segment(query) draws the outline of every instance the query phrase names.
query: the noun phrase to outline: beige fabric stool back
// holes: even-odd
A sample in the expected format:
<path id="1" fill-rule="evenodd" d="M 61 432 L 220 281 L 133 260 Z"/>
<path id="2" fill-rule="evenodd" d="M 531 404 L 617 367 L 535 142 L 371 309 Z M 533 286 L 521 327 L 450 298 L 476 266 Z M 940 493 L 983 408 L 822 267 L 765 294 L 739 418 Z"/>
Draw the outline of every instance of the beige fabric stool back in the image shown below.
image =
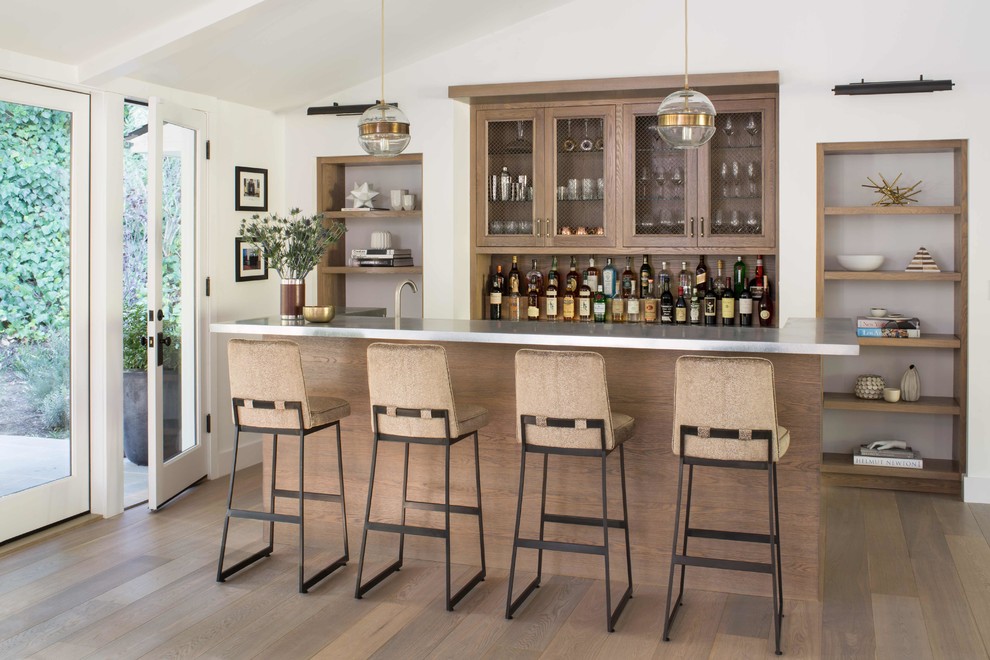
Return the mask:
<path id="1" fill-rule="evenodd" d="M 389 408 L 432 409 L 450 410 L 450 433 L 453 438 L 461 435 L 449 373 L 445 348 L 438 345 L 415 345 L 376 343 L 369 346 L 367 351 L 370 403 L 372 408 L 377 405 Z M 442 438 L 446 436 L 443 420 L 439 418 L 431 419 L 392 416 L 386 414 L 378 417 L 380 433 L 411 437 Z"/>
<path id="2" fill-rule="evenodd" d="M 764 358 L 683 356 L 676 361 L 672 448 L 675 455 L 680 453 L 680 429 L 681 425 L 739 430 L 771 430 L 773 435 L 772 457 L 775 463 L 786 451 L 786 439 L 782 446 L 781 436 L 786 436 L 786 431 L 778 427 L 775 401 L 773 364 Z M 687 456 L 725 460 L 766 461 L 767 451 L 766 441 L 710 438 L 688 435 L 685 440 L 685 452 Z"/>
<path id="3" fill-rule="evenodd" d="M 606 452 L 615 449 L 616 441 L 609 402 L 604 359 L 599 354 L 591 352 L 561 351 L 522 349 L 517 352 L 515 360 L 516 378 L 517 440 L 522 441 L 519 417 L 529 414 L 538 418 L 601 419 L 605 422 Z M 538 425 L 527 428 L 526 441 L 534 445 L 565 448 L 601 449 L 601 437 L 598 428 L 550 428 Z"/>
<path id="4" fill-rule="evenodd" d="M 248 400 L 284 402 L 290 401 L 301 402 L 304 428 L 312 427 L 312 416 L 305 385 L 301 357 L 298 345 L 290 341 L 280 340 L 268 341 L 233 339 L 228 344 L 228 356 L 231 397 Z M 256 409 L 246 406 L 238 410 L 241 426 L 299 430 L 298 412 L 290 409 Z"/>

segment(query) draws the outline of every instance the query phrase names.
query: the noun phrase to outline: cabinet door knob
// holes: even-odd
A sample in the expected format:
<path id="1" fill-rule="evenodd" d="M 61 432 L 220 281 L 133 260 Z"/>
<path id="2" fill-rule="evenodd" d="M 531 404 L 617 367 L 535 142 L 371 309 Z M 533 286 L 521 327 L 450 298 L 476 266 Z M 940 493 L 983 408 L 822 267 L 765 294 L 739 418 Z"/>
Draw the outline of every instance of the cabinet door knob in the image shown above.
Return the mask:
<path id="1" fill-rule="evenodd" d="M 690 237 L 693 238 L 695 237 L 695 218 L 691 216 L 690 221 Z"/>
<path id="2" fill-rule="evenodd" d="M 700 217 L 699 228 L 700 226 L 700 237 L 703 238 L 705 237 L 705 232 L 704 225 L 705 221 L 704 217 Z"/>

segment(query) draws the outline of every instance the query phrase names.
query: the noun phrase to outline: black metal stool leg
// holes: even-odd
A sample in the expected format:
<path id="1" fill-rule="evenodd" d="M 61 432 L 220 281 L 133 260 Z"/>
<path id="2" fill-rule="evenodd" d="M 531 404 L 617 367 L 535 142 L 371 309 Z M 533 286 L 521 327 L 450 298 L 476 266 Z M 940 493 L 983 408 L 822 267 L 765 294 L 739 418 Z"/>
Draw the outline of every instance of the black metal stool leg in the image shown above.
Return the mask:
<path id="1" fill-rule="evenodd" d="M 230 513 L 234 488 L 239 441 L 240 428 L 239 425 L 235 425 L 235 434 L 233 450 L 233 461 L 230 478 L 228 491 L 227 504 L 222 536 L 217 572 L 217 582 L 223 582 L 223 564 L 230 520 Z"/>
<path id="2" fill-rule="evenodd" d="M 517 499 L 517 508 L 509 573 L 505 619 L 511 619 L 514 611 L 539 584 L 538 578 L 532 581 L 523 591 L 519 597 L 514 602 L 512 596 L 517 556 L 519 545 L 519 538 L 525 479 L 527 451 L 524 444 L 520 453 L 521 457 L 518 498 Z"/>
<path id="3" fill-rule="evenodd" d="M 377 460 L 378 440 L 376 437 L 373 442 L 373 447 L 367 500 L 364 526 L 362 536 L 362 541 L 360 551 L 355 590 L 355 598 L 361 599 L 364 592 L 361 582 L 363 571 L 367 541 L 368 531 L 368 522 L 370 518 Z"/>
<path id="4" fill-rule="evenodd" d="M 299 541 L 299 554 L 298 577 L 299 593 L 307 593 L 308 590 L 305 585 L 304 570 L 305 545 L 304 526 L 304 504 L 305 500 L 304 477 L 304 450 L 305 436 L 303 431 L 299 432 L 299 456 L 298 489 Z"/>
<path id="5" fill-rule="evenodd" d="M 679 461 L 679 465 L 677 489 L 677 498 L 675 512 L 675 523 L 672 544 L 670 569 L 669 573 L 666 606 L 663 632 L 662 637 L 664 641 L 670 641 L 669 634 L 669 630 L 672 622 L 676 614 L 677 610 L 671 611 L 671 606 L 673 587 L 674 574 L 680 518 L 680 514 L 682 493 L 684 460 L 682 455 Z"/>
<path id="6" fill-rule="evenodd" d="M 478 525 L 481 566 L 481 579 L 483 580 L 486 575 L 486 557 L 484 539 L 483 514 L 481 490 L 480 471 L 480 461 L 479 438 L 477 431 L 474 434 L 475 475 L 476 477 L 476 499 L 478 511 Z"/>
<path id="7" fill-rule="evenodd" d="M 540 524 L 539 539 L 542 543 L 545 539 L 546 502 L 546 498 L 548 475 L 548 454 L 544 453 L 543 457 L 542 486 L 541 495 Z M 538 559 L 536 580 L 538 586 L 542 581 L 543 547 L 538 550 Z"/>
<path id="8" fill-rule="evenodd" d="M 606 601 L 606 628 L 608 632 L 614 632 L 614 627 L 611 615 L 611 592 L 610 569 L 609 540 L 607 476 L 607 462 L 606 464 L 607 453 L 602 450 L 601 461 L 602 510 L 602 522 L 604 555 L 603 553 L 604 562 Z"/>
<path id="9" fill-rule="evenodd" d="M 778 574 L 778 557 L 774 542 L 776 531 L 774 506 L 775 496 L 774 463 L 770 460 L 767 467 L 769 541 L 770 561 L 773 596 L 773 616 L 775 640 L 775 652 L 777 656 L 782 654 L 780 646 L 781 632 L 780 607 L 778 599 L 778 586 L 777 582 Z"/>
<path id="10" fill-rule="evenodd" d="M 777 476 L 777 463 L 773 463 L 773 480 L 774 502 L 774 509 L 776 536 L 775 536 L 777 556 L 777 584 L 779 595 L 779 614 L 782 619 L 784 616 L 784 608 L 782 578 L 782 563 L 781 559 L 780 530 Z"/>
<path id="11" fill-rule="evenodd" d="M 274 514 L 276 506 L 276 489 L 278 445 L 278 434 L 273 434 L 272 447 L 272 462 L 270 480 L 269 512 Z M 274 549 L 274 543 L 275 521 L 271 520 L 269 523 L 269 546 L 270 551 Z"/>
<path id="12" fill-rule="evenodd" d="M 633 585 L 631 562 L 631 548 L 628 515 L 626 489 L 626 482 L 624 460 L 624 445 L 619 445 L 621 490 L 622 496 L 623 519 L 625 536 L 627 567 L 627 577 L 629 588 L 629 597 L 632 598 L 632 583 Z"/>
<path id="13" fill-rule="evenodd" d="M 444 464 L 445 479 L 444 482 L 444 526 L 445 534 L 444 538 L 445 542 L 445 590 L 447 611 L 453 611 L 453 604 L 451 601 L 451 539 L 450 516 L 450 444 L 448 443 L 443 446 L 445 451 Z"/>
<path id="14" fill-rule="evenodd" d="M 400 524 L 404 527 L 406 523 L 406 509 L 408 497 L 408 478 L 409 466 L 410 444 L 405 442 L 404 447 L 403 478 L 402 481 L 402 500 L 400 518 Z M 405 533 L 399 532 L 399 550 L 398 561 L 400 567 L 404 558 L 404 543 Z"/>
<path id="15" fill-rule="evenodd" d="M 687 495 L 685 511 L 685 518 L 684 535 L 681 554 L 686 557 L 687 553 L 688 542 L 690 535 L 690 517 L 692 500 L 693 484 L 693 464 L 688 466 L 688 478 Z M 679 593 L 677 599 L 677 605 L 682 607 L 685 581 L 686 565 L 682 563 L 681 567 Z"/>
<path id="16" fill-rule="evenodd" d="M 340 425 L 337 421 L 336 426 L 337 451 L 338 467 L 338 476 L 341 504 L 341 511 L 344 553 L 342 559 L 345 562 L 349 561 L 349 544 L 347 528 L 346 505 L 344 490 L 344 479 L 342 461 L 342 450 Z"/>

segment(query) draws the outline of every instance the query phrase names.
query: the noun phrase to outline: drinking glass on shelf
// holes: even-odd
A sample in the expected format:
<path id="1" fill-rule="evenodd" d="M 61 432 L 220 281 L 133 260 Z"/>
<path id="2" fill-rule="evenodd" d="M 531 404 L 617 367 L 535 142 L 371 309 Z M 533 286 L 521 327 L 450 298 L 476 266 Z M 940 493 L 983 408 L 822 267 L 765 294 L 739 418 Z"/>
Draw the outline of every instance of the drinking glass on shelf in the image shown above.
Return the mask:
<path id="1" fill-rule="evenodd" d="M 658 198 L 663 200 L 664 196 L 664 186 L 666 182 L 666 176 L 665 172 L 662 168 L 658 168 L 656 173 L 655 178 L 658 188 Z"/>
<path id="2" fill-rule="evenodd" d="M 732 232 L 737 233 L 741 232 L 742 228 L 742 224 L 740 216 L 740 212 L 737 210 L 732 210 L 730 216 L 730 220 L 729 224 Z"/>
<path id="3" fill-rule="evenodd" d="M 712 228 L 712 234 L 720 234 L 724 232 L 724 211 L 720 208 L 715 211 Z"/>
<path id="4" fill-rule="evenodd" d="M 758 165 L 755 161 L 751 161 L 747 164 L 746 173 L 749 183 L 749 197 L 754 198 L 758 196 L 758 178 L 760 173 L 760 169 Z"/>
<path id="5" fill-rule="evenodd" d="M 746 222 L 747 232 L 755 234 L 759 232 L 760 222 L 760 218 L 759 214 L 755 211 L 750 211 L 747 218 Z"/>
<path id="6" fill-rule="evenodd" d="M 677 192 L 683 183 L 683 173 L 680 167 L 675 167 L 671 175 L 671 181 L 675 187 L 674 199 L 680 196 L 678 192 Z"/>
<path id="7" fill-rule="evenodd" d="M 660 223 L 661 228 L 660 231 L 665 234 L 672 233 L 673 224 L 672 214 L 670 208 L 665 208 L 661 210 Z"/>
<path id="8" fill-rule="evenodd" d="M 759 133 L 759 127 L 755 115 L 750 115 L 744 127 L 746 131 L 750 136 L 750 146 L 759 146 L 759 141 L 755 140 L 756 135 Z"/>
<path id="9" fill-rule="evenodd" d="M 732 137 L 735 131 L 735 129 L 731 117 L 727 116 L 725 119 L 722 130 L 726 136 L 726 146 L 731 148 L 732 144 Z"/>
<path id="10" fill-rule="evenodd" d="M 649 182 L 650 178 L 648 168 L 643 167 L 639 178 L 638 185 L 639 192 L 638 193 L 639 198 L 646 199 L 649 194 Z"/>
<path id="11" fill-rule="evenodd" d="M 506 151 L 513 153 L 527 153 L 533 150 L 531 143 L 524 138 L 524 122 L 520 119 L 517 123 L 517 137 L 506 145 Z"/>
<path id="12" fill-rule="evenodd" d="M 579 184 L 578 179 L 572 178 L 568 179 L 567 188 L 567 200 L 579 200 Z"/>
<path id="13" fill-rule="evenodd" d="M 596 183 L 595 179 L 587 178 L 582 179 L 581 194 L 581 200 L 591 200 L 595 198 Z"/>
<path id="14" fill-rule="evenodd" d="M 733 197 L 741 197 L 740 174 L 740 166 L 738 161 L 732 161 L 731 166 L 731 176 L 733 183 Z"/>
<path id="15" fill-rule="evenodd" d="M 728 162 L 723 161 L 720 167 L 720 177 L 722 185 L 722 198 L 729 198 L 731 194 L 729 184 L 730 168 Z"/>

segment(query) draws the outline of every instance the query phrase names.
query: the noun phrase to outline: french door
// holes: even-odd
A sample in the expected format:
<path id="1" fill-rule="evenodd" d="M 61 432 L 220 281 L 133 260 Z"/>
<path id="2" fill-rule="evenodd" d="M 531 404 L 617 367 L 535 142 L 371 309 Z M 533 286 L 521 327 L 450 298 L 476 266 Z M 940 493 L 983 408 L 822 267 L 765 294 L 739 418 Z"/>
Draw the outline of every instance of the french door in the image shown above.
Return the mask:
<path id="1" fill-rule="evenodd" d="M 87 95 L 0 78 L 0 242 L 3 254 L 0 258 L 0 542 L 90 510 L 89 367 L 89 129 L 90 99 Z"/>
<path id="2" fill-rule="evenodd" d="M 205 216 L 205 166 L 206 120 L 204 113 L 152 98 L 149 105 L 148 178 L 148 320 L 146 341 L 148 349 L 148 422 L 149 508 L 155 510 L 193 483 L 207 475 L 209 457 L 199 429 L 203 368 L 202 351 L 204 332 L 199 287 L 199 247 L 203 235 L 202 220 Z"/>

